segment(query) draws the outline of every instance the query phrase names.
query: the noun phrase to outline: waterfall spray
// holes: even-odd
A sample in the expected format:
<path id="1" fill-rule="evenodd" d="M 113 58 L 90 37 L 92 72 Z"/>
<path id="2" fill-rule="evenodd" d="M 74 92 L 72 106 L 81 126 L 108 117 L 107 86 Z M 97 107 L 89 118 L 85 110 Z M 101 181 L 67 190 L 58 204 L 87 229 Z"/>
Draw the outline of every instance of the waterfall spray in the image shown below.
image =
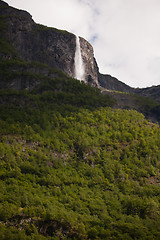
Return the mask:
<path id="1" fill-rule="evenodd" d="M 85 80 L 85 70 L 82 57 L 81 52 L 80 44 L 80 40 L 78 36 L 76 36 L 76 44 L 75 59 L 75 78 L 79 80 Z"/>

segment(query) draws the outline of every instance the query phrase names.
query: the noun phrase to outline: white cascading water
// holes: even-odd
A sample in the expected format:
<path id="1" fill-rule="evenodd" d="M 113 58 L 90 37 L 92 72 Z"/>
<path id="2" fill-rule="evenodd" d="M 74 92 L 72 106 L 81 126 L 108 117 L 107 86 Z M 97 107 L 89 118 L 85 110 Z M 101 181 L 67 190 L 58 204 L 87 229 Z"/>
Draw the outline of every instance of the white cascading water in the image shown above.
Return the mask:
<path id="1" fill-rule="evenodd" d="M 76 36 L 76 46 L 75 57 L 74 61 L 75 59 L 75 78 L 81 81 L 81 80 L 85 80 L 85 70 L 82 57 L 81 52 L 80 44 L 80 40 L 78 36 Z"/>

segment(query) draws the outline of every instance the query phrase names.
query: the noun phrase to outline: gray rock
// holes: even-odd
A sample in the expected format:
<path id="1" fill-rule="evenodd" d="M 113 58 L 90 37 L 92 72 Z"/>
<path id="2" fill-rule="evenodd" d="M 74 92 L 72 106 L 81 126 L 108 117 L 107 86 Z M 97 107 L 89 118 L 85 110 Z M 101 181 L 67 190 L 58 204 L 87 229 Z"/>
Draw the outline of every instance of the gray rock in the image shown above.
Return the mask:
<path id="1" fill-rule="evenodd" d="M 6 34 L 9 40 L 12 44 L 21 59 L 25 61 L 34 61 L 42 63 L 48 65 L 49 67 L 59 69 L 71 77 L 74 77 L 74 69 L 75 71 L 74 61 L 76 45 L 76 39 L 75 35 L 66 31 L 60 30 L 53 28 L 49 28 L 40 24 L 36 24 L 32 19 L 31 15 L 25 11 L 15 9 L 9 6 L 1 0 L 0 5 L 0 17 L 5 16 L 5 20 L 7 25 L 7 30 Z M 94 86 L 98 86 L 98 68 L 95 60 L 92 46 L 84 39 L 82 37 L 80 40 L 81 48 L 83 59 L 85 66 L 86 72 L 86 76 L 85 81 L 89 83 Z M 10 58 L 10 56 L 7 57 Z"/>
<path id="2" fill-rule="evenodd" d="M 132 88 L 129 86 L 120 81 L 114 77 L 111 76 L 107 74 L 100 74 L 99 72 L 98 79 L 100 86 L 106 89 L 111 90 L 123 92 L 130 92 L 130 93 L 134 92 L 134 88 Z"/>
<path id="3" fill-rule="evenodd" d="M 85 72 L 86 74 L 85 81 L 89 83 L 93 86 L 99 87 L 98 78 L 98 74 L 99 70 L 95 59 L 94 56 L 93 48 L 90 43 L 85 40 L 84 38 L 80 38 L 80 41 L 82 56 L 85 67 Z"/>
<path id="4" fill-rule="evenodd" d="M 75 62 L 74 62 L 76 46 L 76 36 L 73 34 L 66 31 L 56 29 L 37 24 L 33 21 L 32 17 L 28 12 L 11 7 L 3 1 L 0 1 L 0 16 L 1 20 L 0 29 L 0 37 L 3 42 L 7 41 L 10 46 L 7 51 L 2 51 L 2 46 L 0 50 L 0 60 L 10 60 L 15 57 L 28 62 L 38 62 L 44 64 L 49 67 L 54 69 L 58 69 L 65 73 L 71 77 L 75 77 Z M 159 89 L 158 87 L 142 89 L 134 89 L 115 78 L 107 74 L 100 74 L 94 55 L 93 46 L 84 39 L 80 37 L 80 43 L 82 56 L 85 67 L 85 82 L 102 89 L 102 91 L 106 89 L 115 91 L 135 93 L 150 97 L 160 102 L 159 95 Z M 32 79 L 24 81 L 24 76 L 20 74 L 19 76 L 15 78 L 12 82 L 3 84 L 3 79 L 0 79 L 0 88 L 5 86 L 19 89 L 24 86 L 27 89 L 33 88 L 37 85 L 37 81 L 32 81 Z M 23 72 L 28 71 L 34 74 L 40 74 L 54 78 L 55 74 L 51 73 L 46 66 L 41 68 L 34 65 L 28 69 L 23 69 Z M 22 73 L 21 67 L 16 70 Z"/>

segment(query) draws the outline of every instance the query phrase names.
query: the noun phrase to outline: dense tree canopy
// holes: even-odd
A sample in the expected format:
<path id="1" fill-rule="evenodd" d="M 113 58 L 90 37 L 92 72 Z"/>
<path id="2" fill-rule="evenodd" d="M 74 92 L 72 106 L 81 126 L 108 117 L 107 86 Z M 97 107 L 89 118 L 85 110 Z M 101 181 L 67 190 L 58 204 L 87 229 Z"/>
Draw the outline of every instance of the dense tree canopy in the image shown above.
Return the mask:
<path id="1" fill-rule="evenodd" d="M 60 79 L 51 80 L 47 78 L 38 89 L 31 92 L 10 90 L 1 90 L 0 95 L 0 175 L 0 234 L 2 240 L 15 239 L 38 240 L 55 239 L 160 239 L 160 218 L 159 214 L 160 200 L 159 178 L 160 148 L 160 132 L 159 125 L 147 121 L 143 115 L 133 110 L 112 109 L 111 107 L 114 102 L 110 97 L 101 95 L 100 91 L 77 81 L 72 79 Z"/>

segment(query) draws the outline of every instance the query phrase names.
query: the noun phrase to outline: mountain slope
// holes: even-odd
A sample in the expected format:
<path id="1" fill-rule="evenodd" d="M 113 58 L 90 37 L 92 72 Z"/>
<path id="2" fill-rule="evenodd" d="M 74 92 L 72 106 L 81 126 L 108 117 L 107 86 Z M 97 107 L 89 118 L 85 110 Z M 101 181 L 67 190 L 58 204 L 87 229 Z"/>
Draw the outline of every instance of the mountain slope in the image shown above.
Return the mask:
<path id="1" fill-rule="evenodd" d="M 133 93 L 134 91 L 134 89 L 115 78 L 107 74 L 103 74 L 99 73 L 99 82 L 100 86 L 108 90 L 118 91 L 122 92 L 126 92 Z"/>
<path id="2" fill-rule="evenodd" d="M 103 93 L 97 88 L 71 78 L 59 69 L 44 62 L 30 61 L 34 59 L 24 59 L 6 33 L 6 19 L 13 19 L 13 15 L 4 16 L 5 11 L 16 11 L 6 6 L 1 0 L 1 8 L 3 5 L 3 15 L 1 23 L 0 48 L 1 55 L 0 70 L 0 198 L 0 234 L 1 240 L 79 240 L 110 239 L 147 240 L 160 238 L 160 169 L 160 129 L 159 125 L 146 120 L 143 114 L 137 112 L 137 110 L 149 114 L 154 110 L 159 107 L 158 103 L 144 97 L 128 93 L 108 91 L 103 88 Z M 28 14 L 21 12 L 22 16 L 31 19 L 31 25 L 35 25 Z M 52 34 L 58 30 L 51 29 Z M 43 29 L 45 26 L 37 26 Z M 129 110 L 130 107 L 136 110 Z"/>
<path id="3" fill-rule="evenodd" d="M 138 89 L 140 88 L 135 89 L 135 93 L 139 94 L 143 96 L 149 97 L 155 100 L 160 103 L 160 85 L 156 86 L 154 86 L 146 88 Z"/>
<path id="4" fill-rule="evenodd" d="M 0 88 L 11 88 L 19 90 L 22 89 L 32 90 L 40 85 L 43 78 L 45 77 L 53 78 L 65 76 L 61 71 L 71 76 L 74 76 L 74 70 L 75 40 L 75 36 L 71 33 L 37 24 L 33 21 L 29 13 L 24 11 L 15 9 L 9 6 L 1 0 L 0 5 L 0 12 L 1 20 L 0 29 L 1 33 L 0 38 L 0 55 L 1 59 L 0 68 Z M 160 107 L 157 102 L 150 104 L 150 101 L 144 99 L 141 101 L 142 97 L 134 97 L 127 95 L 126 104 L 123 100 L 126 95 L 114 93 L 113 90 L 132 93 L 138 93 L 138 90 L 130 87 L 114 78 L 109 75 L 104 75 L 99 73 L 97 64 L 94 58 L 92 46 L 84 39 L 80 38 L 82 55 L 86 70 L 86 82 L 93 86 L 97 86 L 106 94 L 105 89 L 112 91 L 112 96 L 117 102 L 116 107 L 132 109 L 136 109 L 137 111 L 141 112 L 152 121 L 156 122 L 160 120 L 160 116 L 159 111 Z M 137 98 L 138 102 L 143 104 L 137 104 Z M 151 93 L 149 97 L 153 97 Z"/>
<path id="5" fill-rule="evenodd" d="M 114 108 L 129 109 L 135 110 L 141 113 L 150 121 L 155 123 L 158 122 L 160 123 L 160 103 L 151 98 L 139 95 L 139 94 L 125 92 L 113 91 L 103 90 L 102 94 L 105 95 L 111 96 L 115 101 Z"/>
<path id="6" fill-rule="evenodd" d="M 159 125 L 152 124 L 146 121 L 143 115 L 133 111 L 124 110 L 95 106 L 97 94 L 93 88 L 75 80 L 61 80 L 63 90 L 55 95 L 55 91 L 60 87 L 58 78 L 57 83 L 47 82 L 36 92 L 5 90 L 1 91 L 0 120 L 0 131 L 1 135 L 0 152 L 1 163 L 0 180 L 1 190 L 0 225 L 1 239 L 103 239 L 159 239 L 159 206 L 160 194 L 159 190 L 160 174 L 159 170 L 160 152 L 159 146 L 160 142 L 160 132 Z M 111 103 L 108 98 L 100 106 Z M 79 100 L 78 91 L 83 95 Z M 75 102 L 73 96 L 74 90 L 76 95 Z M 91 94 L 87 93 L 90 88 Z M 91 109 L 92 100 L 93 104 Z"/>

